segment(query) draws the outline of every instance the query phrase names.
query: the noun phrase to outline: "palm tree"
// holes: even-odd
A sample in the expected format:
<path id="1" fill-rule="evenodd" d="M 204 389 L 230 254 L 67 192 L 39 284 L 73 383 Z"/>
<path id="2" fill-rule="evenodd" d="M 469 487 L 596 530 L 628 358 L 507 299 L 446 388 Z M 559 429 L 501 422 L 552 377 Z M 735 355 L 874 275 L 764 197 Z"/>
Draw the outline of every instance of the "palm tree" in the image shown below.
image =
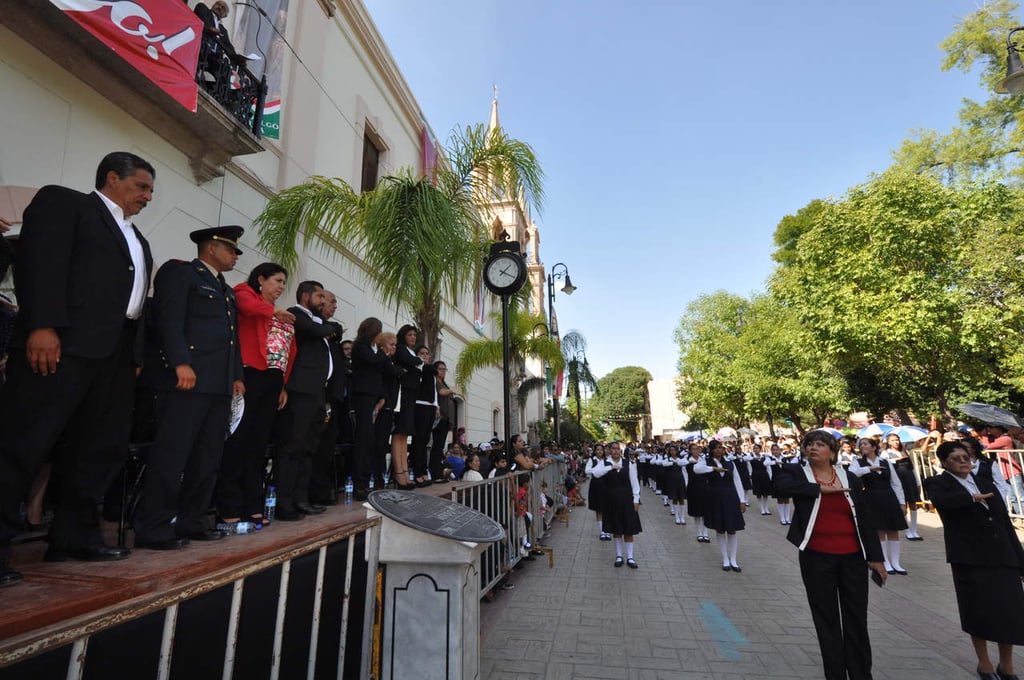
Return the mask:
<path id="1" fill-rule="evenodd" d="M 582 433 L 581 420 L 582 416 L 581 405 L 581 386 L 589 388 L 595 394 L 598 390 L 597 380 L 591 372 L 586 357 L 586 338 L 578 331 L 574 329 L 567 332 L 560 343 L 568 375 L 566 397 L 575 397 L 575 402 L 578 421 L 578 436 L 582 441 Z"/>
<path id="2" fill-rule="evenodd" d="M 453 134 L 432 178 L 420 178 L 410 167 L 381 178 L 376 189 L 359 194 L 344 179 L 315 176 L 272 197 L 255 221 L 260 233 L 259 247 L 290 270 L 298 263 L 298 238 L 336 257 L 340 252 L 363 263 L 364 276 L 386 305 L 395 307 L 396 316 L 404 309 L 410 312 L 426 346 L 436 347 L 443 307 L 478 282 L 484 253 L 491 238 L 484 218 L 488 204 L 502 197 L 515 196 L 539 211 L 543 200 L 542 171 L 530 146 L 507 136 L 501 128 L 478 125 Z"/>
<path id="3" fill-rule="evenodd" d="M 539 335 L 534 332 L 535 326 L 544 322 L 544 315 L 534 315 L 522 308 L 521 296 L 511 299 L 509 314 L 509 343 L 512 360 L 510 382 L 513 394 L 510 422 L 517 423 L 519 410 L 524 406 L 529 393 L 546 385 L 545 377 L 528 376 L 525 364 L 528 358 L 537 358 L 549 365 L 554 374 L 564 369 L 565 362 L 557 341 L 546 335 Z M 493 339 L 481 338 L 468 342 L 460 354 L 456 365 L 457 383 L 461 391 L 465 391 L 471 377 L 477 370 L 487 367 L 503 368 L 503 335 Z M 494 316 L 500 319 L 500 312 L 495 312 Z"/>

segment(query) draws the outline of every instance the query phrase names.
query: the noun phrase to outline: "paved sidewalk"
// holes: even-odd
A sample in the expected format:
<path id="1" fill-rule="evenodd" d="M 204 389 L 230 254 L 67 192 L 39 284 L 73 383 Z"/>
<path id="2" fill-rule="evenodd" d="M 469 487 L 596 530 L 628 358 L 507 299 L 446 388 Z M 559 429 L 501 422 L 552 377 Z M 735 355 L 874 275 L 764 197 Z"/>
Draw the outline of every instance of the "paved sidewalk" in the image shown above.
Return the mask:
<path id="1" fill-rule="evenodd" d="M 797 565 L 797 549 L 787 541 L 777 515 L 761 516 L 755 507 L 746 512 L 747 530 L 740 532 L 738 557 L 743 573 L 722 572 L 718 544 L 697 544 L 693 525 L 677 526 L 659 498 L 645 488 L 641 513 L 644 532 L 635 539 L 639 569 L 613 568 L 614 543 L 598 541 L 594 513 L 575 507 L 568 527 L 557 521 L 546 544 L 554 548 L 555 566 L 549 570 L 547 559 L 541 556 L 513 575 L 514 590 L 497 592 L 494 602 L 482 604 L 481 678 L 489 680 L 581 680 L 604 678 L 639 680 L 744 680 L 822 678 L 819 652 Z M 892 575 L 883 589 L 871 585 L 869 609 L 875 680 L 948 680 L 976 678 L 974 655 L 967 635 L 961 632 L 949 568 L 945 562 L 941 530 L 936 514 L 919 513 L 923 542 L 903 542 L 902 562 L 910 576 Z M 1018 667 L 1024 669 L 1024 656 L 1019 654 Z"/>

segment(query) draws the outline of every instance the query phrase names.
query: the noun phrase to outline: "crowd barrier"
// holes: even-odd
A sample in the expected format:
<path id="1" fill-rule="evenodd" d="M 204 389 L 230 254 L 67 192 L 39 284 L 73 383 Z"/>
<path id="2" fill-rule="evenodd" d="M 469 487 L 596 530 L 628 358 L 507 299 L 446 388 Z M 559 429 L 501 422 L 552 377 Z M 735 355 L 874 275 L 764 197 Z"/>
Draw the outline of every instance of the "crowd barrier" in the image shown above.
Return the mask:
<path id="1" fill-rule="evenodd" d="M 553 522 L 556 518 L 568 522 L 567 496 L 565 486 L 566 465 L 556 461 L 539 470 L 515 472 L 477 482 L 455 482 L 450 493 L 451 500 L 472 508 L 490 517 L 506 530 L 505 540 L 491 544 L 481 555 L 481 595 L 490 592 L 506 572 L 514 567 L 528 552 L 527 545 L 537 547 L 544 531 L 545 512 L 542 485 L 547 484 L 547 494 L 554 503 L 547 517 Z M 521 479 L 530 479 L 527 507 L 533 519 L 529 526 L 516 515 L 516 497 Z"/>

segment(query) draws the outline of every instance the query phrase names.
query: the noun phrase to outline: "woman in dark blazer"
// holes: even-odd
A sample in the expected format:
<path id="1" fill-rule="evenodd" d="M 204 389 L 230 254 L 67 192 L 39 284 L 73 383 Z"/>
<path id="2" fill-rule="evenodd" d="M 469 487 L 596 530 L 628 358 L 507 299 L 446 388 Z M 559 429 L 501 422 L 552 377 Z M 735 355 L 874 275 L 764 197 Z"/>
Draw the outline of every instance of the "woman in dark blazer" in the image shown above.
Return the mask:
<path id="1" fill-rule="evenodd" d="M 1013 645 L 1024 645 L 1024 591 L 1021 581 L 1024 576 L 1024 552 L 1009 518 L 1005 504 L 992 482 L 971 472 L 973 461 L 962 442 L 945 442 L 937 448 L 937 456 L 944 469 L 943 473 L 924 480 L 927 495 L 942 519 L 947 559 L 951 567 L 962 629 L 970 635 L 978 661 L 977 671 L 982 680 L 1016 680 L 1013 665 Z M 994 669 L 987 650 L 989 640 L 998 643 L 999 663 Z"/>
<path id="2" fill-rule="evenodd" d="M 418 330 L 413 326 L 408 324 L 401 327 L 397 334 L 397 348 L 392 358 L 393 363 L 405 370 L 400 379 L 400 385 L 394 417 L 394 425 L 391 437 L 392 466 L 395 470 L 408 468 L 408 437 L 415 434 L 415 407 L 423 373 L 426 363 L 416 353 Z M 416 486 L 430 485 L 426 469 L 414 469 Z"/>
<path id="3" fill-rule="evenodd" d="M 801 445 L 803 462 L 780 465 L 772 480 L 777 494 L 794 499 L 794 515 L 786 538 L 800 549 L 799 563 L 821 651 L 826 680 L 865 680 L 871 678 L 871 651 L 867 628 L 868 569 L 872 570 L 879 584 L 884 583 L 887 576 L 878 535 L 871 523 L 865 500 L 856 479 L 837 463 L 838 443 L 829 432 L 814 429 L 805 436 Z"/>

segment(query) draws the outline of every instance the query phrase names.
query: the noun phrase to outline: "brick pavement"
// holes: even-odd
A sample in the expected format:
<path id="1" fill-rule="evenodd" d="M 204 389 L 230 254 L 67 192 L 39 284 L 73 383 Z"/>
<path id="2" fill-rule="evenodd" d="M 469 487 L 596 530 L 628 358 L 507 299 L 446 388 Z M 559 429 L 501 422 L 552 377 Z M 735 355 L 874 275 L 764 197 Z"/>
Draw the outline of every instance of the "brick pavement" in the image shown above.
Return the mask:
<path id="1" fill-rule="evenodd" d="M 659 500 L 645 488 L 641 513 L 644 532 L 635 539 L 639 569 L 613 568 L 614 543 L 598 541 L 593 513 L 575 508 L 568 527 L 557 521 L 546 544 L 555 550 L 555 566 L 549 570 L 547 559 L 541 557 L 513 575 L 514 590 L 498 592 L 493 602 L 481 604 L 481 678 L 488 680 L 582 680 L 611 678 L 634 680 L 760 680 L 822 677 L 819 652 L 797 565 L 797 549 L 788 542 L 777 515 L 762 516 L 753 508 L 746 513 L 747 529 L 739 534 L 738 561 L 744 571 L 739 574 L 722 572 L 718 544 L 697 544 L 693 525 L 677 526 Z M 892 575 L 884 588 L 870 587 L 869 618 L 876 680 L 945 680 L 976 678 L 974 656 L 967 636 L 960 630 L 950 572 L 944 558 L 940 522 L 935 514 L 919 513 L 923 542 L 903 542 L 902 561 L 910 576 Z M 1024 669 L 1024 655 L 1018 654 L 1018 668 Z"/>

